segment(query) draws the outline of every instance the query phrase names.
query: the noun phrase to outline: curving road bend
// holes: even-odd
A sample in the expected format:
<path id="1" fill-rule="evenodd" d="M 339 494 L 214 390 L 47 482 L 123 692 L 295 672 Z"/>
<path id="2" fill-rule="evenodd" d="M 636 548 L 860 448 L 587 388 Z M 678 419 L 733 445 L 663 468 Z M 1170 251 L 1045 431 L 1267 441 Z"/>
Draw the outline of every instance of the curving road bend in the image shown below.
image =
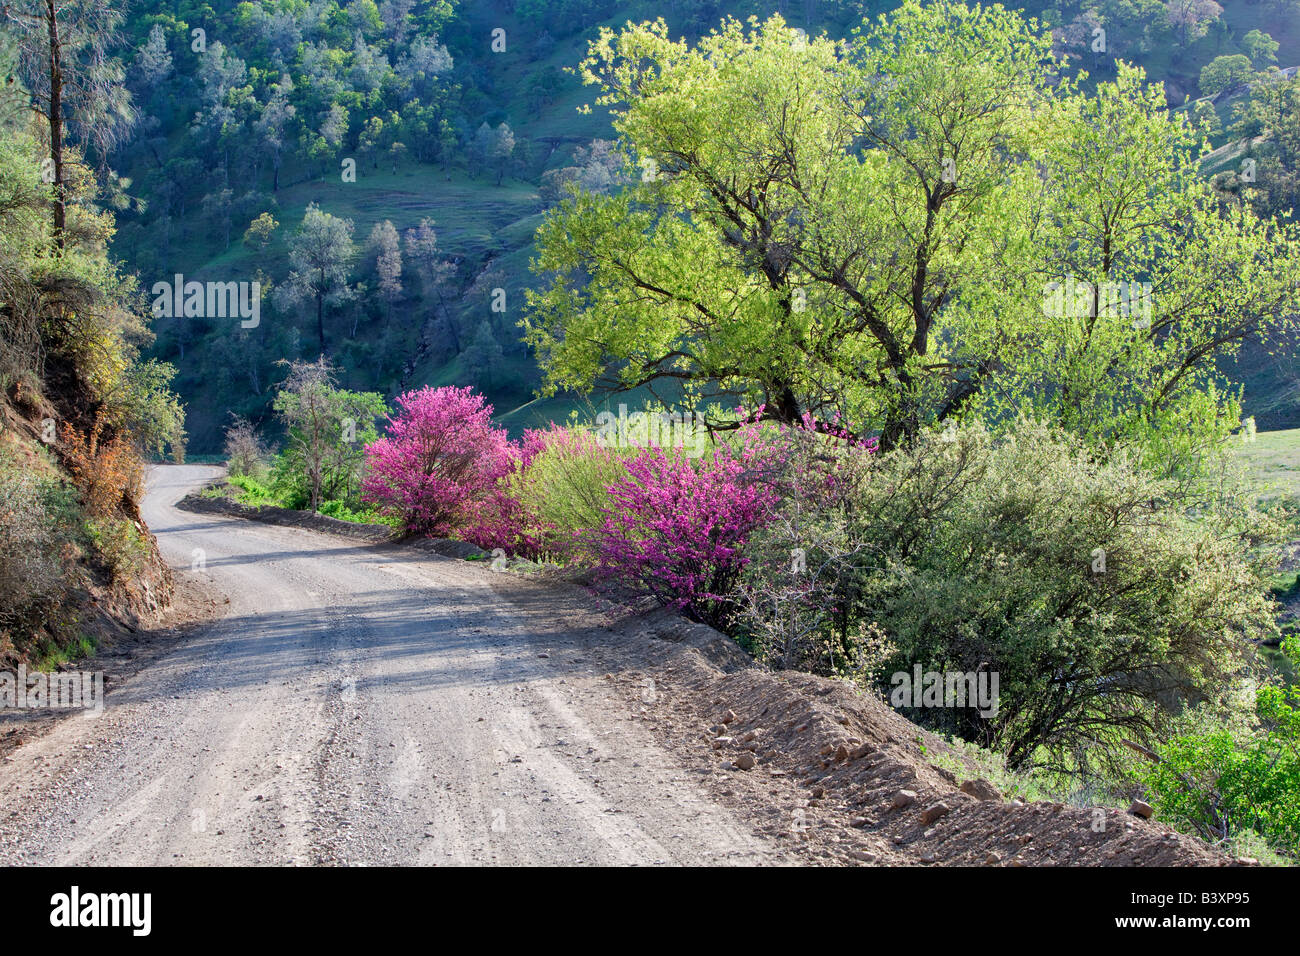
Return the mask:
<path id="1" fill-rule="evenodd" d="M 109 692 L 104 713 L 95 719 L 72 715 L 0 762 L 0 864 L 278 865 L 597 864 L 784 863 L 788 856 L 722 806 L 636 721 L 596 664 L 580 653 L 548 654 L 550 647 L 578 646 L 597 626 L 566 594 L 539 601 L 538 590 L 512 591 L 511 575 L 421 552 L 177 509 L 175 502 L 219 472 L 202 466 L 160 466 L 150 473 L 142 512 L 177 576 L 198 572 L 229 597 L 229 613 Z M 190 571 L 195 549 L 202 549 L 207 569 Z"/>

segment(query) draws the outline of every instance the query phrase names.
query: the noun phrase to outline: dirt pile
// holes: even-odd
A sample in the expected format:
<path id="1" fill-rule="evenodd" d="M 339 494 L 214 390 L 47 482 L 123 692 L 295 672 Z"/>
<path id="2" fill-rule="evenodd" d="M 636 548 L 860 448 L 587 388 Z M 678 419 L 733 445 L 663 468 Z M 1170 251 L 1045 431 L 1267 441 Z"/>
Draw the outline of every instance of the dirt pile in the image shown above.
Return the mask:
<path id="1" fill-rule="evenodd" d="M 806 675 L 779 675 L 751 668 L 702 680 L 696 690 L 702 718 L 711 706 L 722 724 L 713 724 L 711 746 L 723 762 L 752 751 L 759 766 L 773 767 L 798 779 L 807 792 L 807 805 L 831 825 L 859 831 L 883 858 L 892 850 L 916 862 L 961 865 L 1224 865 L 1229 858 L 1165 825 L 1117 810 L 1080 808 L 1056 803 L 1007 802 L 987 780 L 959 777 L 927 760 L 927 754 L 946 751 L 946 744 L 894 713 L 884 702 L 844 683 Z"/>

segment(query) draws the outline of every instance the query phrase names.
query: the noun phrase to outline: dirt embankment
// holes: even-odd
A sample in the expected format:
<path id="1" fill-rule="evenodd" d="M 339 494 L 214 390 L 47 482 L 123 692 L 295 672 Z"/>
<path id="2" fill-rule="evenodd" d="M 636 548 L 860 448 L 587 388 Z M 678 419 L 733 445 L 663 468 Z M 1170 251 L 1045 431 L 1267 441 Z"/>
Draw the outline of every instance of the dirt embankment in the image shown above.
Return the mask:
<path id="1" fill-rule="evenodd" d="M 172 572 L 158 550 L 157 543 L 141 518 L 137 502 L 127 492 L 104 518 L 129 524 L 143 544 L 128 568 L 114 568 L 80 535 L 68 534 L 61 584 L 62 597 L 57 609 L 40 623 L 0 633 L 0 668 L 10 669 L 28 663 L 37 647 L 60 647 L 73 638 L 88 637 L 105 650 L 120 642 L 128 643 L 142 629 L 158 626 L 170 609 L 175 585 Z M 17 384 L 0 397 L 0 448 L 9 465 L 21 474 L 58 483 L 75 484 L 64 460 L 66 449 L 64 434 L 57 431 L 66 418 L 60 408 Z"/>
<path id="2" fill-rule="evenodd" d="M 552 656 L 588 655 L 611 665 L 607 680 L 622 688 L 629 706 L 685 764 L 705 778 L 717 798 L 769 836 L 787 841 L 819 861 L 887 865 L 998 865 L 1225 866 L 1235 862 L 1228 855 L 1162 823 L 1117 810 L 1005 800 L 986 780 L 955 776 L 926 757 L 950 750 L 945 742 L 903 718 L 881 700 L 845 682 L 805 674 L 772 672 L 757 666 L 725 635 L 662 610 L 632 614 L 607 606 L 609 626 L 598 638 L 573 649 L 553 648 Z M 499 591 L 526 607 L 557 584 L 505 575 Z"/>

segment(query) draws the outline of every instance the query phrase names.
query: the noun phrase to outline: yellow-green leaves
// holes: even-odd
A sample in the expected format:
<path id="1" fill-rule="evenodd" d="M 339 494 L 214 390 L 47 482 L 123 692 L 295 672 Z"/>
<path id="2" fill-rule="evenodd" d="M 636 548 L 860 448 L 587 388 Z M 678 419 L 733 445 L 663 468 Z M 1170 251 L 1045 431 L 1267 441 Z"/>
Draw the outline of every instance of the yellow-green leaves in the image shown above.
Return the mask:
<path id="1" fill-rule="evenodd" d="M 720 384 L 768 403 L 769 413 L 788 417 L 821 407 L 846 408 L 858 432 L 880 432 L 887 447 L 949 417 L 969 415 L 997 422 L 1025 407 L 1096 440 L 1162 446 L 1152 430 L 1190 419 L 1217 433 L 1234 411 L 1230 390 L 1209 391 L 1216 356 L 1297 310 L 1295 228 L 1264 224 L 1247 211 L 1225 209 L 1195 173 L 1199 138 L 1137 69 L 1121 66 L 1116 80 L 1087 93 L 1061 77 L 1046 31 L 1006 9 L 908 1 L 846 43 L 801 36 L 777 16 L 761 23 L 729 20 L 693 47 L 670 38 L 662 21 L 601 33 L 581 69 L 608 104 L 635 176 L 619 195 L 579 195 L 554 210 L 539 233 L 538 271 L 547 277 L 525 324 L 544 365 L 548 386 L 584 389 L 604 377 L 632 386 L 662 378 Z M 1050 303 L 1065 284 L 1073 290 L 1067 309 Z"/>

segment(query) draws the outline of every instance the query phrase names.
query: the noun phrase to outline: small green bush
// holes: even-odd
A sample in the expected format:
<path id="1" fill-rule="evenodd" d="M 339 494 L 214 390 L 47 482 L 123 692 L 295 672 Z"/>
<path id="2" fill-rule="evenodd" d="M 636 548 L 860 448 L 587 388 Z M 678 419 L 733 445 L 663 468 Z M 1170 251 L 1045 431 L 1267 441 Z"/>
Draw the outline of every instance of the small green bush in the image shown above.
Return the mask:
<path id="1" fill-rule="evenodd" d="M 538 439 L 543 444 L 526 467 L 511 476 L 511 489 L 525 516 L 524 536 L 535 542 L 537 551 L 582 561 L 591 557 L 589 534 L 592 530 L 601 526 L 606 517 L 602 509 L 609 506 L 609 487 L 626 474 L 625 458 L 616 448 L 601 446 L 591 432 L 579 426 L 570 426 Z"/>
<path id="2" fill-rule="evenodd" d="M 1268 685 L 1258 689 L 1255 708 L 1256 724 L 1243 734 L 1228 726 L 1175 736 L 1156 748 L 1159 759 L 1144 776 L 1153 804 L 1161 816 L 1181 828 L 1215 840 L 1233 840 L 1253 832 L 1277 852 L 1300 858 L 1300 687 Z M 1300 662 L 1300 640 L 1293 638 L 1286 643 L 1286 651 L 1293 661 Z"/>
<path id="3" fill-rule="evenodd" d="M 241 503 L 253 506 L 268 505 L 280 505 L 280 500 L 273 489 L 247 474 L 236 474 L 227 476 L 228 484 L 241 490 L 235 499 Z"/>
<path id="4" fill-rule="evenodd" d="M 132 520 L 120 518 L 96 518 L 86 522 L 86 536 L 116 581 L 130 581 L 143 571 L 150 553 L 149 541 L 136 527 Z"/>

